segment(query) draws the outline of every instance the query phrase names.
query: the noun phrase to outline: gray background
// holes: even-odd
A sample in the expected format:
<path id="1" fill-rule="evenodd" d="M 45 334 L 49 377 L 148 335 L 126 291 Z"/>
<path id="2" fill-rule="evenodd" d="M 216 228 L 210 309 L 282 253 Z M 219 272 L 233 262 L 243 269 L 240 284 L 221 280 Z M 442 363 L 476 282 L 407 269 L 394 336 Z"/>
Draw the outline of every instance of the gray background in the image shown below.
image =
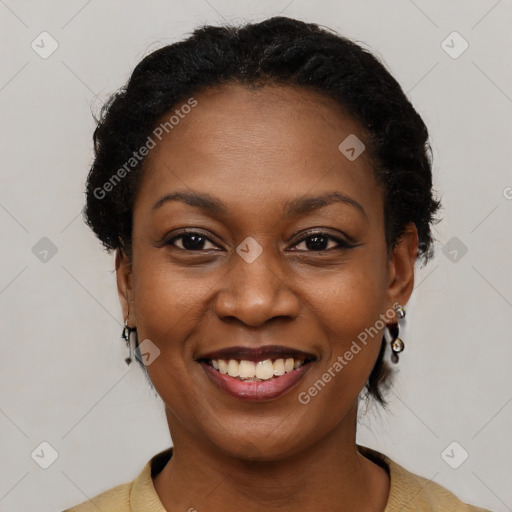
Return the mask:
<path id="1" fill-rule="evenodd" d="M 370 412 L 362 419 L 357 441 L 382 451 L 407 468 L 450 489 L 464 500 L 497 511 L 512 510 L 512 390 L 510 373 L 512 288 L 510 228 L 512 217 L 512 178 L 510 167 L 512 94 L 511 39 L 512 6 L 510 0 L 454 1 L 393 0 L 308 2 L 304 0 L 258 1 L 211 0 L 127 2 L 90 0 L 46 1 L 0 0 L 1 66 L 0 90 L 1 140 L 0 218 L 2 238 L 0 277 L 1 352 L 0 367 L 0 509 L 4 511 L 61 510 L 135 477 L 150 457 L 171 443 L 160 400 L 153 396 L 140 369 L 123 363 L 126 352 L 120 337 L 122 319 L 116 291 L 113 257 L 106 254 L 81 220 L 84 181 L 92 156 L 93 111 L 97 112 L 107 94 L 122 85 L 137 62 L 149 51 L 180 38 L 201 23 L 243 22 L 280 14 L 324 24 L 368 45 L 388 65 L 430 128 L 434 153 L 434 181 L 444 203 L 444 220 L 436 227 L 436 258 L 417 272 L 417 286 L 407 307 L 406 349 L 400 361 L 389 413 Z M 45 440 L 59 455 L 47 470 L 40 467 L 30 456 Z M 470 45 L 457 59 L 447 53 L 441 43 L 456 30 Z M 30 47 L 33 40 L 48 51 L 51 41 L 38 36 L 45 30 L 58 42 L 58 49 L 45 60 Z M 451 442 L 457 441 L 450 463 L 456 464 L 467 450 L 469 458 L 454 470 L 441 455 Z M 452 54 L 463 48 L 461 39 L 447 39 Z"/>

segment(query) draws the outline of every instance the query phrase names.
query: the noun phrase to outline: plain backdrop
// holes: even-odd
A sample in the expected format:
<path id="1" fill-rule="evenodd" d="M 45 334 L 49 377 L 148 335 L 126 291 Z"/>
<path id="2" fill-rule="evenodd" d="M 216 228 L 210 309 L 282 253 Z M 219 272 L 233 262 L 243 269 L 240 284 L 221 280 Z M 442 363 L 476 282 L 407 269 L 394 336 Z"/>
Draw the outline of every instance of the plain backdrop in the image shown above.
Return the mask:
<path id="1" fill-rule="evenodd" d="M 149 2 L 100 0 L 42 1 L 0 0 L 1 237 L 0 296 L 0 511 L 60 511 L 134 478 L 150 457 L 171 444 L 161 402 L 154 397 L 138 365 L 127 368 L 121 335 L 122 319 L 116 291 L 113 256 L 105 253 L 81 219 L 85 178 L 92 159 L 93 116 L 110 93 L 125 83 L 134 66 L 150 51 L 183 37 L 199 24 L 256 21 L 279 14 L 323 24 L 366 45 L 385 62 L 429 127 L 434 155 L 434 184 L 444 203 L 443 220 L 436 228 L 436 257 L 424 268 L 418 268 L 415 290 L 407 307 L 407 322 L 402 334 L 407 348 L 400 358 L 388 413 L 375 408 L 361 418 L 357 442 L 381 450 L 409 470 L 445 486 L 465 501 L 497 511 L 512 511 L 512 427 L 511 344 L 512 293 L 511 260 L 512 183 L 510 145 L 512 128 L 512 69 L 510 65 L 512 6 L 509 0 L 468 0 L 318 1 L 153 0 Z M 45 470 L 36 455 L 43 452 L 55 461 Z M 447 463 L 446 448 L 455 460 L 467 459 L 455 470 Z"/>

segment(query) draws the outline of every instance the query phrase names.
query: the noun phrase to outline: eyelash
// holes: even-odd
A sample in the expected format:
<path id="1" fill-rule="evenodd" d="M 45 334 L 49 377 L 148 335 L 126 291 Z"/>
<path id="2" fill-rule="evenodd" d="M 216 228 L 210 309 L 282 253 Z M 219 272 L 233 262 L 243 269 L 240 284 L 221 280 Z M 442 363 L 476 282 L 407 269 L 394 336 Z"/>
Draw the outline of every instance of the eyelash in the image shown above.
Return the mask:
<path id="1" fill-rule="evenodd" d="M 315 236 L 323 237 L 336 242 L 339 247 L 314 251 L 315 250 L 296 251 L 299 252 L 304 252 L 321 253 L 334 250 L 350 249 L 356 246 L 344 240 L 324 232 L 309 232 L 294 244 L 294 246 L 298 245 Z M 163 245 L 170 246 L 185 252 L 199 252 L 213 249 L 206 249 L 190 250 L 177 247 L 173 242 L 183 238 L 188 235 L 199 235 L 209 242 L 215 245 L 206 235 L 199 231 L 184 231 L 165 242 Z"/>

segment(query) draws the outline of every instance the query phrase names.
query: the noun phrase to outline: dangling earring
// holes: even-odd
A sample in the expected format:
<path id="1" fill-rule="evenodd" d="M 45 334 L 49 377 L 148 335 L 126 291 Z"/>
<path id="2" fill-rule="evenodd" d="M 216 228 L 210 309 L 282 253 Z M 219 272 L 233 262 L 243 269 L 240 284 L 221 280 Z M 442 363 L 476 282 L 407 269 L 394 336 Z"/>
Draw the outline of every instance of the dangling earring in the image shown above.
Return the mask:
<path id="1" fill-rule="evenodd" d="M 127 344 L 129 352 L 128 357 L 124 359 L 128 367 L 133 360 L 133 355 L 136 347 L 137 329 L 127 326 L 127 320 L 126 318 L 122 333 L 122 337 Z"/>
<path id="2" fill-rule="evenodd" d="M 392 350 L 391 357 L 391 361 L 396 364 L 399 360 L 398 354 L 404 350 L 405 346 L 403 341 L 399 337 L 399 321 L 405 317 L 405 311 L 400 304 L 395 304 L 394 307 L 397 312 L 398 320 L 392 323 L 386 325 L 388 333 L 390 338 L 389 342 Z"/>

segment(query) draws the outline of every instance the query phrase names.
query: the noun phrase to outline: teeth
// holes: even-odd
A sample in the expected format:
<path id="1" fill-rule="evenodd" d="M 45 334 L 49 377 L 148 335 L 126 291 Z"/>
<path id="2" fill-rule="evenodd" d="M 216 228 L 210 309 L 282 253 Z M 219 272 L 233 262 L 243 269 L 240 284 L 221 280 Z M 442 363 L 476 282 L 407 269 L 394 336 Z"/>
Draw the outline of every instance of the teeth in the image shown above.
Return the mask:
<path id="1" fill-rule="evenodd" d="M 226 361 L 221 359 L 217 361 L 219 362 L 218 363 L 219 371 L 224 374 L 227 374 L 228 370 L 228 366 Z"/>
<path id="2" fill-rule="evenodd" d="M 265 380 L 269 379 L 273 377 L 273 370 L 274 370 L 272 362 L 269 358 L 266 360 L 257 362 L 256 367 L 256 377 L 260 379 Z"/>
<path id="3" fill-rule="evenodd" d="M 212 367 L 222 373 L 243 380 L 266 380 L 283 375 L 301 367 L 305 362 L 301 360 L 292 358 L 285 359 L 281 358 L 276 360 L 267 359 L 262 361 L 255 362 L 247 360 L 238 360 L 232 359 L 228 360 L 220 359 L 210 361 Z"/>
<path id="4" fill-rule="evenodd" d="M 239 376 L 239 364 L 237 360 L 231 359 L 228 363 L 227 368 L 227 372 L 231 377 L 235 377 Z"/>
<path id="5" fill-rule="evenodd" d="M 285 372 L 291 372 L 294 368 L 294 359 L 292 358 L 289 358 L 284 361 Z"/>
<path id="6" fill-rule="evenodd" d="M 256 366 L 254 362 L 252 361 L 242 360 L 239 364 L 239 376 L 242 378 L 251 378 L 255 377 L 256 370 Z"/>
<path id="7" fill-rule="evenodd" d="M 285 373 L 285 369 L 284 360 L 282 359 L 277 359 L 273 364 L 273 371 L 274 375 L 279 376 L 283 375 Z"/>

